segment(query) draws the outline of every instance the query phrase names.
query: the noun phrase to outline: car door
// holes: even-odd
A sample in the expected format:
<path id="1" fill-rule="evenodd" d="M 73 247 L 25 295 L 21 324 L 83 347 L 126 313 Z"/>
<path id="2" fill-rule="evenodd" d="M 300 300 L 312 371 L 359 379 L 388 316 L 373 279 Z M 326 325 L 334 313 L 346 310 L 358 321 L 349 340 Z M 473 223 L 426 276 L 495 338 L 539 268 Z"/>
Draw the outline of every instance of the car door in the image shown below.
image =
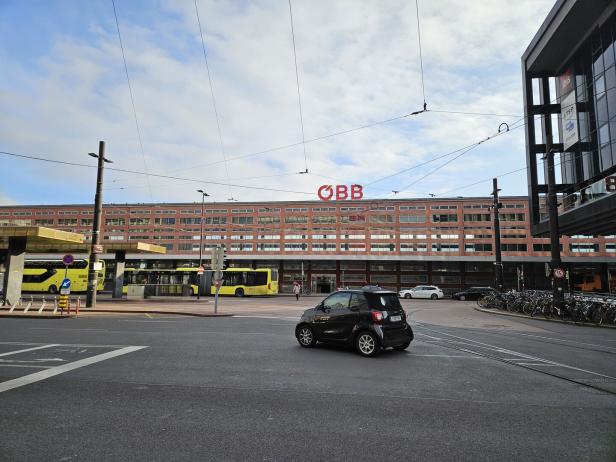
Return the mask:
<path id="1" fill-rule="evenodd" d="M 425 286 L 419 286 L 417 289 L 416 294 L 417 292 L 417 298 L 427 298 L 427 291 Z"/>
<path id="2" fill-rule="evenodd" d="M 321 307 L 315 317 L 314 322 L 317 327 L 318 333 L 318 337 L 323 340 L 336 341 L 340 341 L 343 337 L 343 333 L 341 332 L 344 328 L 344 317 L 349 314 L 349 310 L 350 292 L 336 292 L 325 299 L 322 303 Z"/>

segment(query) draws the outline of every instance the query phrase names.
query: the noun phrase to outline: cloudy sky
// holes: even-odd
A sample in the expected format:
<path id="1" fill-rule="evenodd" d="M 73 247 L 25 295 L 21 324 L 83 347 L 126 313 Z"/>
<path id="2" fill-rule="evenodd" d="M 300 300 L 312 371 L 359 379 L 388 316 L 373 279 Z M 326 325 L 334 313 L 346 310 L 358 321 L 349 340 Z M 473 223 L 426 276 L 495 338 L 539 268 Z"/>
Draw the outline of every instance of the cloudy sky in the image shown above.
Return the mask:
<path id="1" fill-rule="evenodd" d="M 84 164 L 85 168 L 0 155 L 0 204 L 89 203 L 94 198 L 96 160 L 86 156 L 104 139 L 108 157 L 114 161 L 105 175 L 105 201 L 118 203 L 191 201 L 200 199 L 195 189 L 205 189 L 214 201 L 291 200 L 316 199 L 316 189 L 323 184 L 363 183 L 367 198 L 488 195 L 492 180 L 470 187 L 464 186 L 524 167 L 524 129 L 515 129 L 465 152 L 458 150 L 495 134 L 502 121 L 518 127 L 523 113 L 520 57 L 554 3 L 550 0 L 419 0 L 425 93 L 428 112 L 401 118 L 423 106 L 415 1 L 404 0 L 292 0 L 292 8 L 305 143 L 302 137 L 288 0 L 227 1 L 197 0 L 216 106 L 215 113 L 194 0 L 114 0 L 133 94 L 133 109 L 111 0 L 0 0 L 0 151 Z M 502 177 L 502 195 L 526 194 L 525 171 Z M 497 115 L 454 114 L 440 111 L 488 113 Z"/>

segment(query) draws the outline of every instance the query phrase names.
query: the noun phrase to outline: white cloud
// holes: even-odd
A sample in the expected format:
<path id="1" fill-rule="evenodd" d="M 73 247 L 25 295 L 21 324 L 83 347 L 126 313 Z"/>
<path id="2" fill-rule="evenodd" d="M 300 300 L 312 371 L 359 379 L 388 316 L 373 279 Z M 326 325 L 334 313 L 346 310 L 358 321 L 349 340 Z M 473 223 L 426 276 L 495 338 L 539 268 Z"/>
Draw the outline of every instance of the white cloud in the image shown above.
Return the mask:
<path id="1" fill-rule="evenodd" d="M 420 78 L 414 3 L 401 1 L 363 2 L 338 0 L 334 2 L 294 2 L 294 22 L 306 139 L 314 138 L 419 109 L 423 101 Z M 107 141 L 114 168 L 144 170 L 112 15 L 100 23 L 93 17 L 86 36 L 54 35 L 48 54 L 31 67 L 26 61 L 9 63 L 0 55 L 0 67 L 11 65 L 8 82 L 0 87 L 0 100 L 20 109 L 1 115 L 0 136 L 8 151 L 40 154 L 68 161 L 89 162 L 85 154 L 96 149 L 99 138 Z M 118 9 L 148 171 L 203 181 L 202 185 L 218 202 L 232 196 L 242 200 L 273 199 L 313 199 L 314 195 L 286 194 L 209 185 L 205 181 L 227 182 L 193 4 L 170 2 L 142 23 L 136 24 L 128 2 L 121 2 Z M 287 2 L 263 2 L 246 4 L 202 0 L 199 5 L 227 158 L 232 158 L 301 140 Z M 438 1 L 420 3 L 426 94 L 429 108 L 516 114 L 522 113 L 520 56 L 550 8 L 551 1 L 493 2 Z M 306 145 L 309 171 L 347 181 L 368 182 L 494 134 L 500 122 L 517 120 L 510 117 L 472 117 L 432 112 Z M 524 143 L 522 129 L 481 146 L 413 187 L 417 194 L 450 189 L 524 164 Z M 316 175 L 292 175 L 305 168 L 302 147 L 296 147 L 228 162 L 230 183 L 309 192 L 328 180 Z M 150 177 L 151 197 L 143 176 L 108 171 L 106 199 L 117 202 L 194 200 L 196 184 Z M 381 195 L 410 183 L 447 160 L 443 160 L 375 184 L 370 195 Z M 33 195 L 31 202 L 63 202 L 46 165 L 31 166 L 34 183 L 45 189 L 44 199 Z M 91 202 L 92 172 L 74 169 L 71 201 Z M 525 193 L 525 185 L 513 184 L 511 193 Z M 287 173 L 273 178 L 242 179 Z"/>

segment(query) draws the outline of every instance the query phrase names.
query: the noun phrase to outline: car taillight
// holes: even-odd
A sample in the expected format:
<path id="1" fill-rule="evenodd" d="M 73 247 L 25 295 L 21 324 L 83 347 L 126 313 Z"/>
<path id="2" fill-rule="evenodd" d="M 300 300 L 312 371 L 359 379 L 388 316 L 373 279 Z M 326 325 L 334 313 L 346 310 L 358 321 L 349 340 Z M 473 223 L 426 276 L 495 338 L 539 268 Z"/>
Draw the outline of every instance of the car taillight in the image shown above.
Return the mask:
<path id="1" fill-rule="evenodd" d="M 381 311 L 371 311 L 371 313 L 372 321 L 376 323 L 381 323 L 383 320 L 383 315 Z"/>

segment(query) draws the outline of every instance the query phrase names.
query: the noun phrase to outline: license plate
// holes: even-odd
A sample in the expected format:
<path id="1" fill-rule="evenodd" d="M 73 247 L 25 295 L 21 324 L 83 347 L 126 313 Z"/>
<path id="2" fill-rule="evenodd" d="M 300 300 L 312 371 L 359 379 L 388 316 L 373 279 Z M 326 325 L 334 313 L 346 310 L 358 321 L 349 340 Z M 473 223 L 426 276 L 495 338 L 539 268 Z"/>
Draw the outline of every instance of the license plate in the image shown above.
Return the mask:
<path id="1" fill-rule="evenodd" d="M 399 315 L 395 315 L 397 316 L 391 316 L 390 319 L 392 322 L 401 321 L 401 316 Z"/>

